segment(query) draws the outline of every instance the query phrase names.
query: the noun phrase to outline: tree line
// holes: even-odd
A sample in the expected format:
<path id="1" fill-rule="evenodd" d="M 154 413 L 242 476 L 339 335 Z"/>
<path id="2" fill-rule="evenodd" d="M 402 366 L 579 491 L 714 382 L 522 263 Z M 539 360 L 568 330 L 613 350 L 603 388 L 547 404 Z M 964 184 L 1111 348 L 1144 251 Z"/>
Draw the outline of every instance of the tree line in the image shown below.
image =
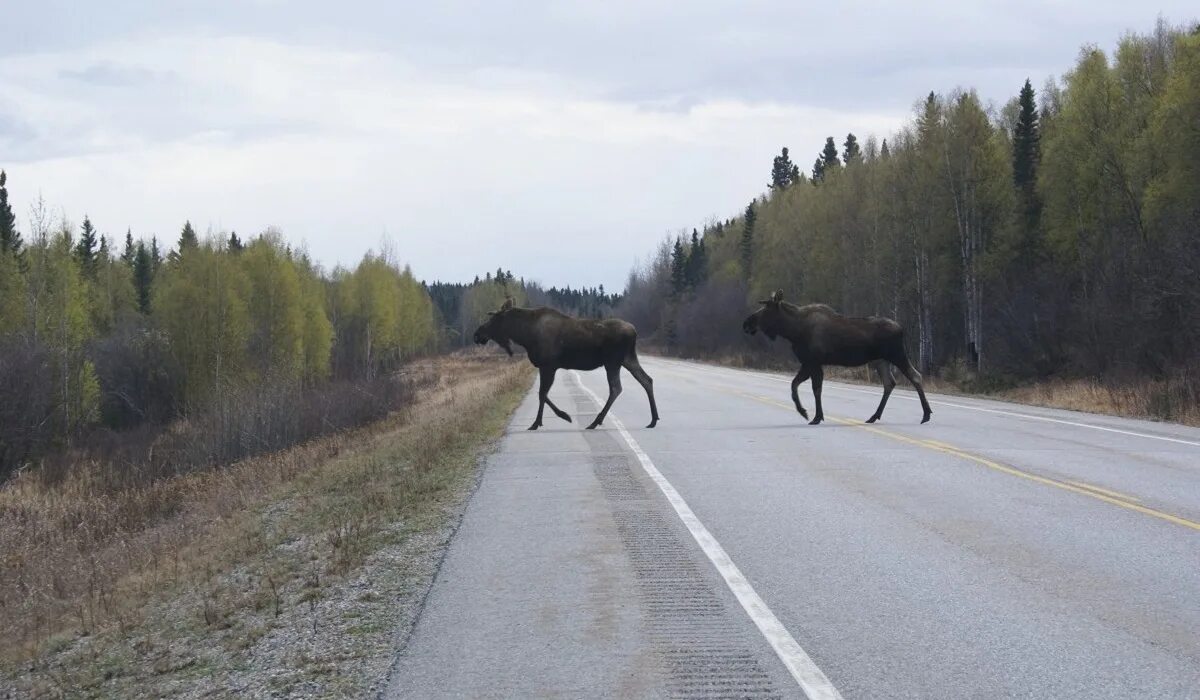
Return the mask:
<path id="1" fill-rule="evenodd" d="M 664 241 L 648 264 L 632 271 L 620 312 L 670 350 L 686 354 L 737 353 L 757 346 L 739 335 L 739 321 L 755 301 L 782 287 L 789 299 L 829 303 L 847 315 L 889 315 L 905 325 L 912 352 L 924 372 L 956 367 L 1000 381 L 1076 375 L 1157 376 L 1200 367 L 1200 133 L 1200 28 L 1184 29 L 1160 22 L 1150 34 L 1127 34 L 1111 56 L 1093 45 L 1082 48 L 1076 66 L 1059 81 L 1048 80 L 1038 94 L 1029 80 L 1002 107 L 987 106 L 972 88 L 926 95 L 902 130 L 884 138 L 828 137 L 809 172 L 802 172 L 786 148 L 773 160 L 767 190 L 736 215 Z"/>
<path id="2" fill-rule="evenodd" d="M 474 330 L 485 321 L 488 312 L 497 310 L 506 299 L 511 297 L 518 306 L 547 306 L 577 317 L 588 318 L 600 318 L 610 315 L 621 299 L 620 293 L 607 293 L 602 284 L 597 287 L 544 287 L 538 282 L 517 277 L 509 270 L 498 268 L 494 275 L 488 271 L 482 279 L 477 275 L 471 283 L 433 282 L 426 285 L 434 304 L 443 334 L 442 343 L 447 347 L 465 347 L 471 344 Z"/>
<path id="3" fill-rule="evenodd" d="M 27 231 L 20 230 L 8 199 L 8 176 L 0 171 L 0 477 L 100 430 L 127 430 L 144 426 L 163 426 L 178 418 L 224 409 L 248 387 L 273 387 L 273 396 L 298 395 L 328 383 L 370 381 L 397 368 L 406 358 L 435 347 L 435 314 L 430 296 L 411 271 L 386 254 L 367 254 L 355 268 L 324 272 L 302 251 L 290 247 L 277 230 L 242 240 L 237 234 L 198 236 L 190 222 L 184 225 L 174 246 L 164 251 L 157 238 L 137 240 L 127 231 L 122 246 L 100 233 L 88 216 L 77 226 L 64 217 L 52 217 L 42 201 L 33 205 Z"/>

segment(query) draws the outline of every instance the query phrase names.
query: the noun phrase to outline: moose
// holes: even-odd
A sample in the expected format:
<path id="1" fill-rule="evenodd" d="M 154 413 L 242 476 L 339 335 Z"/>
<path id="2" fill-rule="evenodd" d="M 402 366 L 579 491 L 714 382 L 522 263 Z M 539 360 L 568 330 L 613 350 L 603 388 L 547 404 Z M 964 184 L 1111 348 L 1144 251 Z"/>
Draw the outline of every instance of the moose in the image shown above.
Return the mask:
<path id="1" fill-rule="evenodd" d="M 846 317 L 824 304 L 795 305 L 783 301 L 783 290 L 778 290 L 770 298 L 758 302 L 764 306 L 745 319 L 742 330 L 751 336 L 761 329 L 771 341 L 780 335 L 791 343 L 793 352 L 802 365 L 791 383 L 791 395 L 797 411 L 805 418 L 809 417 L 798 396 L 798 386 L 811 377 L 816 409 L 811 425 L 820 424 L 824 419 L 821 395 L 824 365 L 855 367 L 871 364 L 884 386 L 882 398 L 875 412 L 866 422 L 872 424 L 880 418 L 896 382 L 889 365 L 894 365 L 916 388 L 924 414 L 921 423 L 930 421 L 931 409 L 923 390 L 921 376 L 908 360 L 903 341 L 903 328 L 894 320 L 876 317 L 862 318 Z"/>
<path id="2" fill-rule="evenodd" d="M 558 369 L 593 370 L 603 365 L 607 373 L 609 395 L 602 409 L 587 429 L 594 429 L 602 423 L 614 401 L 622 392 L 620 373 L 622 367 L 628 370 L 648 394 L 652 420 L 647 427 L 654 428 L 659 419 L 653 391 L 653 381 L 640 365 L 636 351 L 637 332 L 633 325 L 620 319 L 587 320 L 573 318 L 551 308 L 517 308 L 510 297 L 474 332 L 474 343 L 484 346 L 491 339 L 513 356 L 512 342 L 524 347 L 530 361 L 540 371 L 539 402 L 536 419 L 527 430 L 535 430 L 542 426 L 543 408 L 548 405 L 559 418 L 572 423 L 571 417 L 552 402 L 548 395 Z"/>

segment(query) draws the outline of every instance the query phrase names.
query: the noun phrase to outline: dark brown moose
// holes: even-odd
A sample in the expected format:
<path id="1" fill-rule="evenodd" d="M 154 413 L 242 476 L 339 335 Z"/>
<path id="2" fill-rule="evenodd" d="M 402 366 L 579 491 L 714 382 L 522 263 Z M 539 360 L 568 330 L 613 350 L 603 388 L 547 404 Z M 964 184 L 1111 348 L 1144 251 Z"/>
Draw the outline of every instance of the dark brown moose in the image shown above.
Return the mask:
<path id="1" fill-rule="evenodd" d="M 883 395 L 876 411 L 866 422 L 873 423 L 880 418 L 896 382 L 888 365 L 894 365 L 916 388 L 924 414 L 922 424 L 930 420 L 931 410 L 923 389 L 921 376 L 908 360 L 903 341 L 903 328 L 894 320 L 876 317 L 862 318 L 844 317 L 825 304 L 799 306 L 783 301 L 783 293 L 780 289 L 768 299 L 760 302 L 764 306 L 744 320 L 743 330 L 750 335 L 760 330 L 772 341 L 779 335 L 790 342 L 794 353 L 802 365 L 791 384 L 791 394 L 796 408 L 803 417 L 809 417 L 798 397 L 798 386 L 810 377 L 817 410 L 810 424 L 819 424 L 824 420 L 821 395 L 824 365 L 855 367 L 870 364 L 878 374 L 884 386 Z"/>
<path id="2" fill-rule="evenodd" d="M 540 372 L 538 416 L 528 430 L 535 430 L 541 426 L 544 406 L 548 405 L 558 417 L 571 423 L 571 417 L 555 405 L 548 395 L 558 369 L 592 370 L 602 366 L 606 369 L 609 386 L 607 401 L 588 429 L 593 429 L 602 423 L 614 401 L 621 392 L 620 371 L 624 366 L 645 389 L 649 399 L 652 419 L 647 428 L 654 428 L 659 419 L 653 392 L 653 381 L 640 365 L 636 351 L 636 330 L 632 324 L 619 319 L 587 320 L 573 318 L 553 309 L 543 307 L 534 309 L 514 307 L 512 299 L 507 299 L 497 312 L 489 312 L 490 318 L 474 332 L 474 342 L 483 346 L 491 339 L 513 355 L 511 343 L 515 342 L 526 350 L 529 360 Z"/>

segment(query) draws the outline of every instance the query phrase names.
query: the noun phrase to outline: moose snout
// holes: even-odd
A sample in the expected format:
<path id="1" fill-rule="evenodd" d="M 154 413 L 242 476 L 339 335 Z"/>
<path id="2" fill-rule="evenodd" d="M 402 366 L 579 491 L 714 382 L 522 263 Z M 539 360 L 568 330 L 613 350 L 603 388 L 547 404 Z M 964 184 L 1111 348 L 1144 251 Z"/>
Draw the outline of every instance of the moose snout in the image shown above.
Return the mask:
<path id="1" fill-rule="evenodd" d="M 746 318 L 742 325 L 742 328 L 745 333 L 752 335 L 756 333 L 757 329 L 757 324 L 755 316 L 751 316 Z"/>
<path id="2" fill-rule="evenodd" d="M 476 331 L 473 337 L 474 342 L 479 345 L 485 345 L 488 341 L 487 336 L 480 332 Z"/>

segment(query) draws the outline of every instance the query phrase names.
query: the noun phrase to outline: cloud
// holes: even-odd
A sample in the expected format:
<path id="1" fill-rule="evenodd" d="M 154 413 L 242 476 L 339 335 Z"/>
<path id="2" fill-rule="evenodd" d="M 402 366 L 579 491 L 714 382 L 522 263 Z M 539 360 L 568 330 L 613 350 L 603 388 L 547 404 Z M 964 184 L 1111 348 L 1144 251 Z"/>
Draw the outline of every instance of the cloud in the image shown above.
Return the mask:
<path id="1" fill-rule="evenodd" d="M 597 3 L 519 2 L 359 3 L 276 2 L 183 4 L 115 0 L 102 8 L 51 0 L 17 5 L 12 18 L 20 30 L 0 48 L 0 149 L 18 207 L 39 193 L 77 219 L 86 211 L 104 229 L 174 238 L 183 220 L 249 235 L 275 224 L 327 264 L 350 264 L 386 235 L 421 277 L 463 278 L 501 266 L 552 284 L 622 285 L 629 264 L 668 231 L 731 215 L 765 187 L 771 157 L 785 144 L 806 165 L 829 134 L 887 135 L 905 120 L 914 101 L 929 91 L 976 85 L 985 99 L 1003 102 L 1028 75 L 1037 83 L 1070 67 L 1081 42 L 1113 42 L 1125 28 L 1149 28 L 1141 10 L 1122 3 L 831 3 L 699 1 L 686 5 L 625 0 Z"/>

